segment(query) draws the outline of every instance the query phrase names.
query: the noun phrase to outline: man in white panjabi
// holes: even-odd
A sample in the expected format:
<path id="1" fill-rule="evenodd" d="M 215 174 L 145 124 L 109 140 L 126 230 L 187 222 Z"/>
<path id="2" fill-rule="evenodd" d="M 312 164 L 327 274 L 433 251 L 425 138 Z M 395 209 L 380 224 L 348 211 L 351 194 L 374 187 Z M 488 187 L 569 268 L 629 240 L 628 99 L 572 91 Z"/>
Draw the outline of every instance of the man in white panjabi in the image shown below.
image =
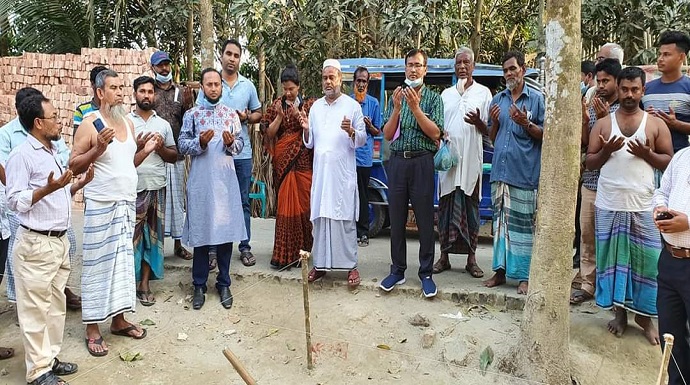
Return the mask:
<path id="1" fill-rule="evenodd" d="M 474 66 L 474 53 L 469 47 L 461 47 L 457 52 L 455 58 L 455 73 L 458 79 L 457 84 L 448 88 L 441 93 L 444 109 L 444 127 L 450 147 L 459 161 L 457 165 L 444 172 L 439 172 L 440 193 L 439 206 L 439 220 L 438 225 L 441 255 L 439 260 L 433 267 L 434 274 L 450 269 L 449 254 L 468 254 L 465 271 L 475 278 L 480 278 L 485 274 L 477 264 L 475 255 L 480 224 L 479 205 L 481 195 L 483 152 L 483 135 L 488 135 L 487 123 L 492 95 L 488 88 L 476 82 L 472 77 Z"/>
<path id="2" fill-rule="evenodd" d="M 308 275 L 308 281 L 313 282 L 321 278 L 330 270 L 348 270 L 348 286 L 352 288 L 359 285 L 360 277 L 357 268 L 357 242 L 356 221 L 358 217 L 358 199 L 355 148 L 365 145 L 366 134 L 362 111 L 358 102 L 341 92 L 342 78 L 340 63 L 332 58 L 323 62 L 322 77 L 322 87 L 325 95 L 314 103 L 307 118 L 303 112 L 301 119 L 303 130 L 303 139 L 306 147 L 314 150 L 314 164 L 310 203 L 314 242 L 312 250 L 314 266 Z"/>

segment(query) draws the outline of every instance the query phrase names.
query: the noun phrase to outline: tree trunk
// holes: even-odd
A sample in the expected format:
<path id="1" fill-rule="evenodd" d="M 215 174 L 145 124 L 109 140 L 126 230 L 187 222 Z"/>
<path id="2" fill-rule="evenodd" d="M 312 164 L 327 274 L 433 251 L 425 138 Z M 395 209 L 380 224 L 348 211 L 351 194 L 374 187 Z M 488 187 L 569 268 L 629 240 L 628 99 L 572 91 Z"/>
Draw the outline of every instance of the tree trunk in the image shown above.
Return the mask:
<path id="1" fill-rule="evenodd" d="M 200 10 L 199 17 L 201 33 L 201 67 L 204 68 L 214 67 L 215 61 L 214 51 L 215 49 L 214 33 L 213 14 L 213 5 L 212 0 L 200 0 Z"/>
<path id="2" fill-rule="evenodd" d="M 531 263 L 529 287 L 521 324 L 521 338 L 515 355 L 516 371 L 532 381 L 537 381 L 553 385 L 571 385 L 571 367 L 569 357 L 569 295 L 572 261 L 572 241 L 574 234 L 574 220 L 579 174 L 581 123 L 581 111 L 580 94 L 577 80 L 580 67 L 580 14 L 581 0 L 550 0 L 546 7 L 546 111 L 542 155 L 542 164 L 539 185 L 537 223 Z"/>
<path id="3" fill-rule="evenodd" d="M 266 60 L 264 46 L 263 44 L 259 46 L 258 58 L 258 87 L 259 99 L 264 111 L 265 111 L 267 105 L 266 100 Z"/>
<path id="4" fill-rule="evenodd" d="M 476 59 L 480 57 L 481 41 L 481 21 L 483 5 L 483 0 L 476 0 L 475 7 L 475 12 L 474 16 L 473 25 L 474 29 L 470 38 L 470 45 L 473 51 Z"/>
<path id="5" fill-rule="evenodd" d="M 194 7 L 193 3 L 189 3 L 189 14 L 187 22 L 186 45 L 186 79 L 190 81 L 194 80 Z"/>

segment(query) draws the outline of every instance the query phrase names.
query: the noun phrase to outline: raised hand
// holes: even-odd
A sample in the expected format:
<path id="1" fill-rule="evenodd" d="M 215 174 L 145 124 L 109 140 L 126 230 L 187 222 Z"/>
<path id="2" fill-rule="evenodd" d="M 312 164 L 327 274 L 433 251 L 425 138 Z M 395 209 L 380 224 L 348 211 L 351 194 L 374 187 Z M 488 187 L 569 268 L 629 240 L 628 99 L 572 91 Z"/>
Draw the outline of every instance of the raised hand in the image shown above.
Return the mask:
<path id="1" fill-rule="evenodd" d="M 480 112 L 478 108 L 477 107 L 476 111 L 468 111 L 465 117 L 464 116 L 464 121 L 469 124 L 471 124 L 475 126 L 480 125 L 483 123 L 481 119 Z"/>
<path id="2" fill-rule="evenodd" d="M 583 125 L 589 125 L 591 118 L 589 114 L 589 109 L 587 104 L 584 98 L 582 100 L 582 119 Z"/>
<path id="3" fill-rule="evenodd" d="M 673 108 L 669 106 L 669 112 L 667 113 L 661 110 L 654 110 L 653 113 L 658 117 L 664 121 L 669 128 L 675 128 L 678 121 L 676 115 L 676 114 Z"/>
<path id="4" fill-rule="evenodd" d="M 236 112 L 241 122 L 243 122 L 247 121 L 249 114 L 250 113 L 248 109 L 246 109 L 242 111 L 236 110 Z"/>
<path id="5" fill-rule="evenodd" d="M 492 126 L 497 127 L 499 123 L 499 119 L 501 111 L 499 105 L 495 104 L 490 107 L 490 117 L 492 121 Z"/>
<path id="6" fill-rule="evenodd" d="M 610 104 L 602 99 L 598 97 L 594 97 L 591 102 L 595 112 L 597 119 L 601 119 L 606 116 L 609 115 L 610 111 Z"/>
<path id="7" fill-rule="evenodd" d="M 351 120 L 346 116 L 344 116 L 341 122 L 341 129 L 347 133 L 349 137 L 350 133 L 351 135 L 352 125 Z"/>
<path id="8" fill-rule="evenodd" d="M 628 147 L 627 152 L 641 158 L 645 159 L 652 152 L 651 147 L 648 139 L 643 143 L 638 139 L 633 140 L 635 141 L 630 140 L 627 144 Z"/>
<path id="9" fill-rule="evenodd" d="M 509 113 L 511 118 L 514 122 L 520 126 L 524 127 L 528 126 L 530 122 L 528 118 L 526 109 L 523 105 L 522 111 L 514 104 L 510 105 Z"/>
<path id="10" fill-rule="evenodd" d="M 75 182 L 78 186 L 78 189 L 80 189 L 93 180 L 94 176 L 94 171 L 93 164 L 91 164 L 85 173 L 78 176 L 77 177 L 77 181 Z"/>
<path id="11" fill-rule="evenodd" d="M 617 151 L 623 147 L 625 139 L 623 136 L 618 136 L 614 135 L 610 137 L 608 141 L 601 135 L 598 135 L 602 143 L 602 148 L 606 153 L 611 154 L 616 151 Z"/>
<path id="12" fill-rule="evenodd" d="M 136 140 L 137 146 L 137 151 L 141 151 L 145 146 L 145 145 L 149 140 L 151 137 L 155 135 L 155 133 L 151 132 L 142 133 L 144 132 L 137 134 Z"/>
<path id="13" fill-rule="evenodd" d="M 227 131 L 223 131 L 222 133 L 222 137 L 224 145 L 227 147 L 231 146 L 233 144 L 234 140 L 235 139 L 233 134 L 231 132 Z"/>
<path id="14" fill-rule="evenodd" d="M 403 96 L 403 90 L 399 85 L 394 91 L 392 96 L 393 98 L 393 108 L 399 111 L 401 109 Z"/>
<path id="15" fill-rule="evenodd" d="M 211 129 L 203 131 L 200 132 L 199 140 L 201 148 L 206 148 L 211 139 L 214 137 L 214 131 Z"/>
<path id="16" fill-rule="evenodd" d="M 105 152 L 109 144 L 115 136 L 115 129 L 108 127 L 100 131 L 97 136 L 97 148 L 101 154 Z"/>
<path id="17" fill-rule="evenodd" d="M 407 87 L 402 90 L 403 95 L 406 102 L 410 110 L 414 110 L 419 107 L 421 99 L 418 91 L 411 87 Z"/>
<path id="18" fill-rule="evenodd" d="M 302 128 L 303 129 L 308 129 L 309 127 L 309 120 L 308 116 L 305 111 L 299 111 L 299 119 L 300 125 Z"/>
<path id="19" fill-rule="evenodd" d="M 155 151 L 162 146 L 162 139 L 160 136 L 156 135 L 152 135 L 146 142 L 144 145 L 144 149 L 142 149 L 148 153 L 151 153 Z"/>
<path id="20" fill-rule="evenodd" d="M 71 170 L 67 169 L 58 179 L 54 179 L 54 173 L 52 170 L 49 175 L 46 186 L 50 191 L 55 191 L 66 186 L 71 180 L 73 175 Z"/>

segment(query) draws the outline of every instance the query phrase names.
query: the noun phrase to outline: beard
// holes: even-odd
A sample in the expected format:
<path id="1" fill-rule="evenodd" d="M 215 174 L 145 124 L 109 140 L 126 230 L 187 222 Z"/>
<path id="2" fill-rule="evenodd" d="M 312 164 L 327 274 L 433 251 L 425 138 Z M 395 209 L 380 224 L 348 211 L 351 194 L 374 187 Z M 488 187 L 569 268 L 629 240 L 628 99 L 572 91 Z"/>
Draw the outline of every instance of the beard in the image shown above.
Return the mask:
<path id="1" fill-rule="evenodd" d="M 124 107 L 122 103 L 115 105 L 105 105 L 104 111 L 107 115 L 111 117 L 117 121 L 124 119 L 127 114 L 127 112 Z"/>
<path id="2" fill-rule="evenodd" d="M 330 99 L 334 99 L 338 97 L 340 95 L 341 91 L 340 86 L 335 86 L 330 90 L 328 90 L 324 89 L 323 91 L 325 96 Z"/>
<path id="3" fill-rule="evenodd" d="M 510 79 L 506 80 L 506 88 L 512 91 L 519 87 L 521 83 L 521 81 L 517 79 Z"/>
<path id="4" fill-rule="evenodd" d="M 367 94 L 366 89 L 360 92 L 356 86 L 354 89 L 354 92 L 355 100 L 357 100 L 357 102 L 362 103 L 365 101 L 366 95 Z"/>
<path id="5" fill-rule="evenodd" d="M 136 102 L 137 107 L 144 111 L 149 111 L 153 109 L 153 103 L 152 103 L 149 101 L 141 101 L 141 103 L 138 99 Z"/>

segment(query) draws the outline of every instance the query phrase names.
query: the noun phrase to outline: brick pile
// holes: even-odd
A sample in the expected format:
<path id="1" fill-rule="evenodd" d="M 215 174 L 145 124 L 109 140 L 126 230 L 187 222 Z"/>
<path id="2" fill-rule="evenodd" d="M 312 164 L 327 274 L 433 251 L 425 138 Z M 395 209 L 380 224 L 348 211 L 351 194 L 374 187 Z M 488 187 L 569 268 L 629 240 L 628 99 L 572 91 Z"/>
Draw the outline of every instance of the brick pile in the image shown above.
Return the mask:
<path id="1" fill-rule="evenodd" d="M 72 117 L 76 106 L 91 99 L 92 95 L 89 78 L 91 68 L 97 65 L 104 65 L 118 72 L 123 79 L 124 87 L 123 94 L 126 107 L 133 102 L 132 81 L 142 74 L 151 74 L 149 60 L 155 49 L 151 48 L 144 50 L 106 49 L 102 48 L 94 49 L 83 48 L 80 54 L 54 54 L 25 53 L 21 56 L 0 58 L 0 126 L 16 117 L 14 97 L 18 89 L 29 86 L 39 89 L 51 100 L 59 114 L 59 122 L 63 130 L 63 136 L 70 146 L 72 142 Z"/>

